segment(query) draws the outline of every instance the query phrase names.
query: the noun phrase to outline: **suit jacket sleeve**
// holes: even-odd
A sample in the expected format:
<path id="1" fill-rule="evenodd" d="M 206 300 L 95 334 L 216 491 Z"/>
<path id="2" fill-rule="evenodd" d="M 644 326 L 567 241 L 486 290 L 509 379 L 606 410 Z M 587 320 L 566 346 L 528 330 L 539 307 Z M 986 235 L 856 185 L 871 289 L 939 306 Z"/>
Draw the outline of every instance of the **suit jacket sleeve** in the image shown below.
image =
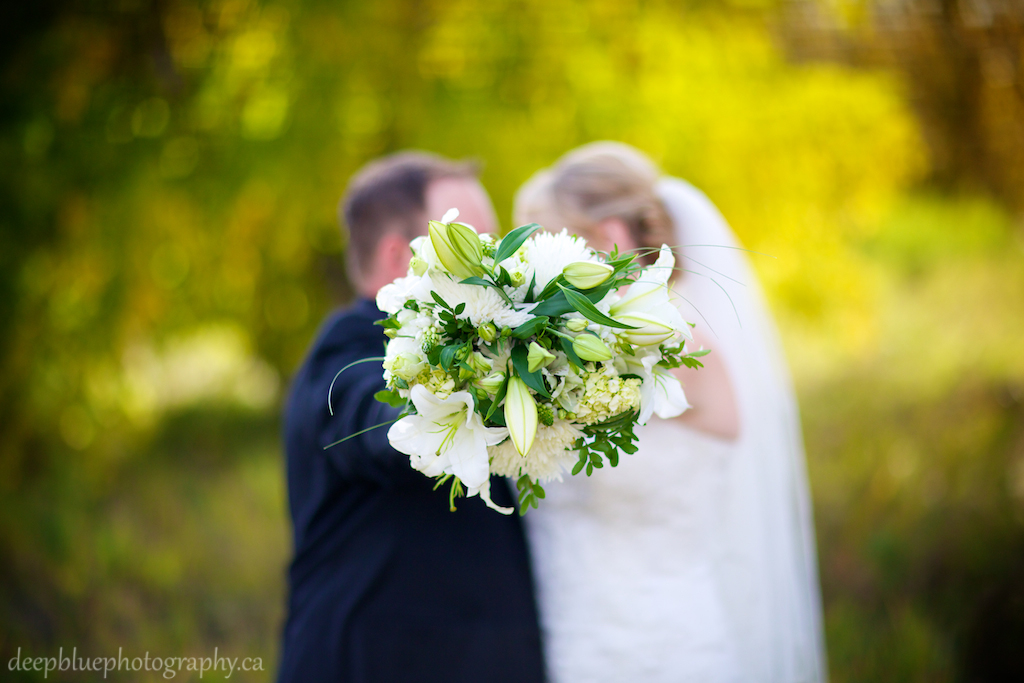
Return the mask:
<path id="1" fill-rule="evenodd" d="M 388 442 L 387 435 L 390 424 L 378 427 L 334 446 L 327 446 L 348 436 L 395 419 L 400 411 L 376 400 L 373 394 L 385 388 L 380 362 L 368 362 L 350 367 L 337 377 L 331 396 L 333 416 L 329 410 L 327 403 L 331 382 L 339 371 L 351 362 L 379 354 L 381 350 L 373 344 L 352 344 L 350 339 L 342 343 L 333 343 L 329 340 L 321 347 L 309 366 L 310 396 L 314 404 L 308 406 L 316 412 L 316 440 L 341 477 L 347 480 L 373 482 L 385 487 L 428 486 L 431 480 L 411 468 L 408 456 L 395 451 Z M 374 341 L 384 338 L 375 326 Z"/>

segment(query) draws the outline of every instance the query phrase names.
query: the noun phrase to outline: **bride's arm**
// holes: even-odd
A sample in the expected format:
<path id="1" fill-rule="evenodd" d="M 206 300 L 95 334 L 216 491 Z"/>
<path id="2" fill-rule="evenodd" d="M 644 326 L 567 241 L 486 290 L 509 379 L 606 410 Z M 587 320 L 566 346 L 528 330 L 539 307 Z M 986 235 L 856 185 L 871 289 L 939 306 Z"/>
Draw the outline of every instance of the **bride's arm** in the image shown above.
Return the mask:
<path id="1" fill-rule="evenodd" d="M 674 419 L 694 429 L 722 439 L 733 440 L 737 438 L 740 429 L 738 408 L 734 391 L 725 365 L 720 355 L 715 352 L 713 342 L 704 336 L 699 327 L 694 332 L 695 347 L 711 348 L 711 353 L 701 358 L 704 368 L 694 370 L 683 367 L 673 371 L 683 385 L 687 400 L 692 407 Z"/>

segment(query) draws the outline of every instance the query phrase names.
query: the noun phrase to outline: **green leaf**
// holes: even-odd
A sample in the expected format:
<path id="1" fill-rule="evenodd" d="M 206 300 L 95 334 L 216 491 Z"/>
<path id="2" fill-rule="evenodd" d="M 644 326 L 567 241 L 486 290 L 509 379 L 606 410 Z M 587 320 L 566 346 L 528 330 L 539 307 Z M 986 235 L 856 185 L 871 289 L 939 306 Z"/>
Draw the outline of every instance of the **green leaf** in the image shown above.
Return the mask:
<path id="1" fill-rule="evenodd" d="M 563 276 L 560 274 L 555 278 L 548 282 L 537 298 L 541 300 L 546 300 L 558 292 L 559 285 L 563 284 L 567 284 Z"/>
<path id="2" fill-rule="evenodd" d="M 684 357 L 691 358 L 698 358 L 707 355 L 712 351 L 709 349 L 704 349 L 702 350 L 696 351 L 688 354 Z"/>
<path id="3" fill-rule="evenodd" d="M 534 335 L 537 334 L 547 326 L 549 319 L 547 316 L 538 316 L 531 319 L 525 323 L 512 330 L 512 336 L 518 339 L 525 340 Z"/>
<path id="4" fill-rule="evenodd" d="M 460 284 L 472 285 L 488 287 L 495 287 L 495 284 L 483 278 L 474 276 L 472 277 L 466 278 L 460 281 Z"/>
<path id="5" fill-rule="evenodd" d="M 446 371 L 450 370 L 456 354 L 460 345 L 452 344 L 444 347 L 441 351 L 439 359 L 441 367 Z"/>
<path id="6" fill-rule="evenodd" d="M 550 398 L 550 393 L 543 382 L 543 378 L 540 371 L 530 373 L 528 369 L 528 351 L 527 347 L 520 345 L 515 345 L 511 352 L 511 358 L 515 369 L 517 373 L 523 380 L 526 385 L 540 395 L 546 398 Z"/>
<path id="7" fill-rule="evenodd" d="M 392 407 L 401 407 L 405 405 L 407 401 L 394 391 L 385 389 L 377 392 L 373 395 L 375 399 Z"/>
<path id="8" fill-rule="evenodd" d="M 481 286 L 494 288 L 503 299 L 511 306 L 512 302 L 502 287 L 483 278 L 477 277 L 469 277 L 460 281 L 460 284 L 465 284 Z M 434 299 L 437 299 L 436 294 Z"/>
<path id="9" fill-rule="evenodd" d="M 628 329 L 636 329 L 636 327 L 619 322 L 599 311 L 589 299 L 578 292 L 559 285 L 567 300 L 575 310 L 588 319 L 596 323 L 610 327 Z"/>
<path id="10" fill-rule="evenodd" d="M 485 416 L 485 420 L 490 420 L 497 410 L 501 401 L 506 395 L 508 383 L 508 376 L 506 376 L 505 380 L 496 392 L 492 403 Z"/>
<path id="11" fill-rule="evenodd" d="M 564 337 L 560 337 L 561 346 L 570 361 L 579 368 L 584 368 L 584 362 L 578 355 L 573 347 L 572 342 L 568 339 Z"/>
<path id="12" fill-rule="evenodd" d="M 435 302 L 443 308 L 451 311 L 451 307 L 445 302 L 441 296 L 434 291 L 430 291 L 431 295 Z"/>
<path id="13" fill-rule="evenodd" d="M 574 310 L 563 293 L 560 290 L 557 294 L 545 299 L 534 308 L 532 309 L 531 313 L 538 316 L 545 316 L 554 317 L 559 316 Z"/>
<path id="14" fill-rule="evenodd" d="M 508 233 L 500 242 L 495 254 L 494 261 L 497 264 L 513 255 L 519 248 L 533 233 L 542 227 L 534 222 L 517 228 Z"/>

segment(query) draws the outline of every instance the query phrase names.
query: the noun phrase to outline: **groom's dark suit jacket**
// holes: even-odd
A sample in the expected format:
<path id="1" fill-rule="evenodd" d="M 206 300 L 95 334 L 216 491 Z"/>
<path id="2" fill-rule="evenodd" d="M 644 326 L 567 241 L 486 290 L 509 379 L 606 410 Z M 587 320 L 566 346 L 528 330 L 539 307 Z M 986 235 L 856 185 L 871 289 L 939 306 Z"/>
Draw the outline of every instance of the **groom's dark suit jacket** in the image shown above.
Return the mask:
<path id="1" fill-rule="evenodd" d="M 356 365 L 339 376 L 333 391 L 334 416 L 328 414 L 328 388 L 335 374 L 354 359 L 383 355 L 384 330 L 372 324 L 383 316 L 370 300 L 360 300 L 353 308 L 330 317 L 293 382 L 285 417 L 289 504 L 294 527 L 294 559 L 289 569 L 290 593 L 279 679 L 280 683 L 353 682 L 528 683 L 543 680 L 541 645 L 529 561 L 520 519 L 487 509 L 479 498 L 457 500 L 457 512 L 449 512 L 447 485 L 434 492 L 432 480 L 411 469 L 408 458 L 388 446 L 385 426 L 325 450 L 327 444 L 393 417 L 397 412 L 372 398 L 383 386 L 379 362 Z M 506 507 L 514 503 L 505 479 L 492 479 L 493 501 Z"/>

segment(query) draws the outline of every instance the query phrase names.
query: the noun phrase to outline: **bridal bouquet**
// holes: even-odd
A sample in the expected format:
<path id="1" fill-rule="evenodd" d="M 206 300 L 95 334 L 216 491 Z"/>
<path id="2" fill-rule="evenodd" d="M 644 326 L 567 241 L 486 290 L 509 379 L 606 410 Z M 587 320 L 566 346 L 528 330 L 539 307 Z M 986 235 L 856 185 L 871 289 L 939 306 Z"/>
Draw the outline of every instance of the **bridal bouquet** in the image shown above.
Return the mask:
<path id="1" fill-rule="evenodd" d="M 491 507 L 507 515 L 513 509 L 496 506 L 490 499 L 489 478 L 492 473 L 517 479 L 521 514 L 545 496 L 542 482 L 603 467 L 604 459 L 616 467 L 620 452 L 636 452 L 634 426 L 645 423 L 652 413 L 666 418 L 678 415 L 688 407 L 683 390 L 670 370 L 679 366 L 698 367 L 705 351 L 683 352 L 691 324 L 684 321 L 670 299 L 669 280 L 674 270 L 673 252 L 664 245 L 654 265 L 643 269 L 630 254 L 598 254 L 576 235 L 543 232 L 537 224 L 519 227 L 500 240 L 457 221 L 454 208 L 440 221 L 429 222 L 429 235 L 413 240 L 409 274 L 380 289 L 376 305 L 388 316 L 381 322 L 389 339 L 383 362 L 386 387 L 376 398 L 404 410 L 387 435 L 393 448 L 410 456 L 412 468 L 451 486 L 450 501 L 461 495 L 478 495 Z"/>

